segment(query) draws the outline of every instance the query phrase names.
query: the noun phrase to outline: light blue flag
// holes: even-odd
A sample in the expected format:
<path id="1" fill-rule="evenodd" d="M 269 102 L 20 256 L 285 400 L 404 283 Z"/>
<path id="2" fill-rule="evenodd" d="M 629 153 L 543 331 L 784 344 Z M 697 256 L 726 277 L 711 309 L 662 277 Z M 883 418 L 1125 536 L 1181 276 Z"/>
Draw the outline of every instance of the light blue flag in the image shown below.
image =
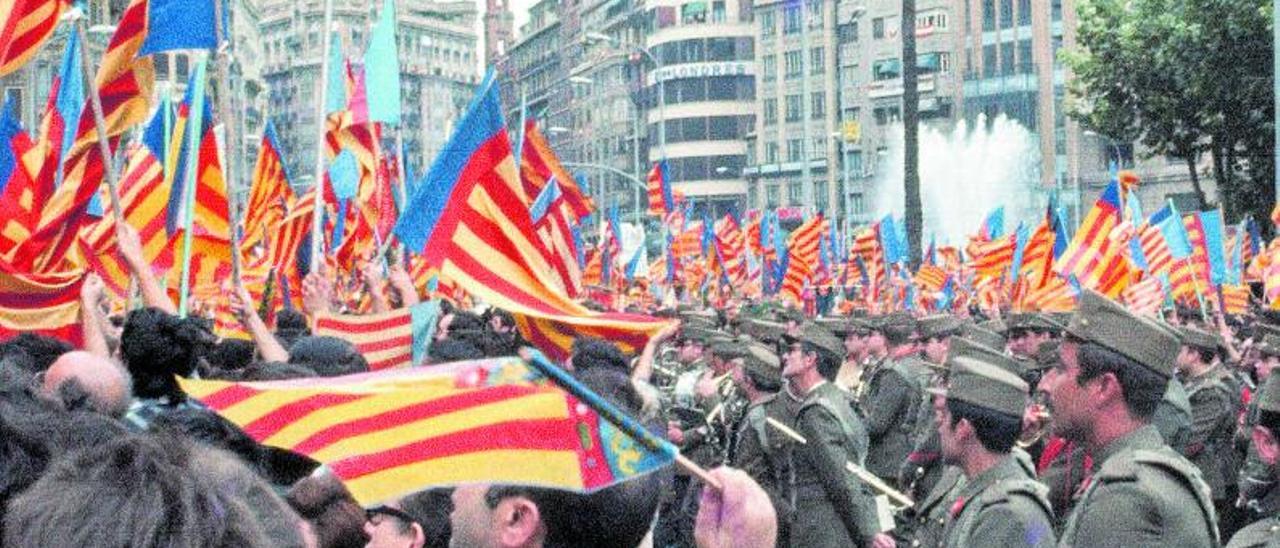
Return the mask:
<path id="1" fill-rule="evenodd" d="M 1192 248 L 1184 225 L 1181 220 L 1181 216 L 1174 212 L 1163 219 L 1157 225 L 1166 240 L 1171 256 L 1175 260 L 1180 260 L 1192 255 Z"/>
<path id="2" fill-rule="evenodd" d="M 1247 219 L 1239 224 L 1236 229 L 1236 236 L 1232 248 L 1228 257 L 1227 274 L 1226 283 L 1237 285 L 1242 283 L 1242 245 L 1245 238 L 1248 237 L 1247 228 L 1248 221 Z"/>
<path id="3" fill-rule="evenodd" d="M 213 50 L 216 46 L 213 0 L 149 0 L 147 12 L 146 35 L 138 55 L 145 55 L 174 50 L 197 49 Z"/>
<path id="4" fill-rule="evenodd" d="M 1029 231 L 1027 227 L 1020 222 L 1016 232 L 1015 250 L 1010 268 L 1010 276 L 1012 282 L 1017 282 L 1023 259 L 1025 249 L 1029 236 Z"/>
<path id="5" fill-rule="evenodd" d="M 1004 235 L 1004 206 L 999 206 L 990 213 L 984 221 L 982 227 L 989 239 L 994 240 Z"/>
<path id="6" fill-rule="evenodd" d="M 370 121 L 384 122 L 390 125 L 398 125 L 400 121 L 401 102 L 400 73 L 396 44 L 396 29 L 394 0 L 384 0 L 383 6 L 378 23 L 373 29 L 369 45 L 364 57 L 366 85 L 368 90 L 376 90 L 376 93 L 369 94 L 368 109 Z"/>
<path id="7" fill-rule="evenodd" d="M 83 53 L 77 33 L 71 32 L 60 66 L 58 94 L 55 100 L 55 109 L 62 119 L 64 128 L 59 157 L 60 164 L 64 162 L 76 138 L 85 98 L 85 87 L 80 57 Z M 59 187 L 63 179 L 63 171 L 61 167 L 55 171 L 55 187 Z"/>
<path id="8" fill-rule="evenodd" d="M 1210 268 L 1210 279 L 1213 284 L 1220 285 L 1226 278 L 1226 263 L 1224 255 L 1224 231 L 1222 214 L 1220 210 L 1211 210 L 1198 213 L 1204 234 L 1206 247 Z"/>
<path id="9" fill-rule="evenodd" d="M 325 115 L 346 110 L 348 102 L 346 88 L 345 65 L 342 53 L 342 42 L 340 37 L 336 32 L 331 37 L 328 65 L 327 86 L 325 101 Z"/>
<path id="10" fill-rule="evenodd" d="M 329 172 L 330 180 L 335 197 L 339 200 L 346 200 L 355 197 L 357 190 L 359 178 L 359 174 L 356 160 L 353 154 L 347 149 L 343 149 L 331 163 Z"/>
<path id="11" fill-rule="evenodd" d="M 895 222 L 891 213 L 882 219 L 880 225 L 880 238 L 886 263 L 897 263 L 900 259 L 899 240 L 897 233 Z"/>

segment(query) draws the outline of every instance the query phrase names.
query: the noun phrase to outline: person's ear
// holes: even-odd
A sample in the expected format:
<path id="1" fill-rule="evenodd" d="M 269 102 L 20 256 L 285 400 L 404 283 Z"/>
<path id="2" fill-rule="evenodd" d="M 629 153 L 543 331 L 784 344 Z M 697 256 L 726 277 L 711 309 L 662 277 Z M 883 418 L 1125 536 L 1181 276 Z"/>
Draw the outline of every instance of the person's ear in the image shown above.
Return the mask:
<path id="1" fill-rule="evenodd" d="M 411 526 L 411 533 L 413 537 L 411 548 L 424 548 L 426 542 L 424 529 L 421 524 L 414 522 L 410 524 Z"/>
<path id="2" fill-rule="evenodd" d="M 531 546 L 545 536 L 545 528 L 542 522 L 539 510 L 536 504 L 528 498 L 520 496 L 514 496 L 503 499 L 499 504 L 496 513 L 498 520 L 498 539 L 502 546 L 511 547 Z"/>
<path id="3" fill-rule="evenodd" d="M 1262 426 L 1254 426 L 1252 433 L 1252 439 L 1254 446 L 1258 453 L 1260 459 L 1270 465 L 1274 465 L 1280 458 L 1280 441 L 1270 429 Z"/>

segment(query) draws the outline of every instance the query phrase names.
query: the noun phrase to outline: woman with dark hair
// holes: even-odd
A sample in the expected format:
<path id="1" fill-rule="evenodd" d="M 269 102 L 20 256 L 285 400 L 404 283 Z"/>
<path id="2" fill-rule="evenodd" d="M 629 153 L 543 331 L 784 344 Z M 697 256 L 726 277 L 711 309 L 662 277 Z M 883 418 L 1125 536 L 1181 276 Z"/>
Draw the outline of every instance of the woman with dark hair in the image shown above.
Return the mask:
<path id="1" fill-rule="evenodd" d="M 138 431 L 147 431 L 157 416 L 179 409 L 200 409 L 209 412 L 202 406 L 188 399 L 175 377 L 191 377 L 197 366 L 216 344 L 216 339 L 206 321 L 194 318 L 180 318 L 156 308 L 147 307 L 129 312 L 121 336 L 121 357 L 133 380 L 134 401 L 125 417 L 126 426 Z"/>

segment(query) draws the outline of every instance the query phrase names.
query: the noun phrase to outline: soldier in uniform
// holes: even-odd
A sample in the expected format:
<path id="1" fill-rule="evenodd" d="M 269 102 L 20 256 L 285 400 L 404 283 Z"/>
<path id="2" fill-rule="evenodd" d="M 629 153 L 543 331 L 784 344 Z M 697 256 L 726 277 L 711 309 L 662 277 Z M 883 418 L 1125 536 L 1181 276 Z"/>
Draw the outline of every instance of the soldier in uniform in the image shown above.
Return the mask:
<path id="1" fill-rule="evenodd" d="M 1118 303 L 1088 289 L 1082 293 L 1060 349 L 1061 364 L 1042 378 L 1040 389 L 1046 392 L 1052 409 L 1054 431 L 1065 438 L 1082 443 L 1093 459 L 1090 479 L 1082 484 L 1080 495 L 1060 537 L 1064 546 L 1218 546 L 1217 521 L 1208 489 L 1195 466 L 1167 446 L 1149 421 L 1168 384 L 1179 347 L 1177 338 L 1154 321 L 1135 316 Z"/>
<path id="2" fill-rule="evenodd" d="M 1014 367 L 971 358 L 956 358 L 945 389 L 930 389 L 939 395 L 933 402 L 944 460 L 963 469 L 967 482 L 952 506 L 942 545 L 949 547 L 985 546 L 1051 546 L 1055 544 L 1050 506 L 1046 497 L 1047 491 L 1012 454 L 1014 444 L 1022 430 L 1022 414 L 1027 404 L 1028 385 L 1009 370 Z"/>
<path id="3" fill-rule="evenodd" d="M 924 401 L 924 391 L 929 375 L 929 369 L 918 356 L 915 342 L 916 320 L 905 313 L 894 313 L 884 318 L 876 327 L 889 344 L 889 359 L 871 375 L 863 400 L 859 403 L 867 419 L 867 430 L 871 445 L 867 458 L 867 469 L 891 485 L 896 485 L 899 469 L 915 444 L 912 435 L 920 407 Z"/>
<path id="4" fill-rule="evenodd" d="M 898 475 L 898 483 L 914 501 L 923 498 L 932 488 L 942 471 L 937 433 L 933 419 L 932 407 L 928 404 L 929 396 L 925 393 L 924 400 L 918 408 L 914 431 L 912 432 L 913 448 L 901 465 Z M 930 378 L 926 386 L 938 384 L 947 372 L 948 351 L 954 335 L 959 332 L 961 322 L 951 315 L 936 315 L 923 318 L 919 321 L 921 356 L 925 364 L 930 370 Z"/>
<path id="5" fill-rule="evenodd" d="M 815 330 L 805 339 L 787 338 L 783 374 L 788 383 L 787 396 L 800 401 L 794 424 L 807 443 L 794 448 L 795 519 L 790 532 L 790 545 L 799 548 L 812 548 L 860 546 L 890 547 L 894 545 L 892 538 L 880 532 L 873 498 L 867 487 L 846 471 L 846 462 L 863 465 L 869 439 L 862 423 L 849 405 L 843 393 L 831 383 L 842 355 L 841 343 L 833 336 Z"/>
<path id="6" fill-rule="evenodd" d="M 768 346 L 757 343 L 746 344 L 746 355 L 738 361 L 733 374 L 735 383 L 750 402 L 734 436 L 734 448 L 731 462 L 733 467 L 741 469 L 757 481 L 768 495 L 777 516 L 778 546 L 787 546 L 789 541 L 787 536 L 794 509 L 789 440 L 768 426 L 766 419 L 770 418 L 790 426 L 795 410 L 787 405 L 791 400 L 778 394 L 782 387 L 781 360 Z"/>
<path id="7" fill-rule="evenodd" d="M 883 334 L 877 327 L 884 317 L 878 317 L 862 322 L 866 329 L 866 334 L 863 338 L 863 357 L 860 373 L 855 381 L 849 384 L 855 402 L 860 405 L 869 387 L 869 382 L 879 369 L 888 362 L 888 343 Z"/>
<path id="8" fill-rule="evenodd" d="M 1265 509 L 1268 496 L 1278 499 L 1273 502 L 1280 506 L 1280 489 L 1276 489 L 1277 483 L 1270 466 L 1261 460 L 1253 443 L 1252 433 L 1260 418 L 1262 398 L 1256 397 L 1251 400 L 1239 426 L 1237 437 L 1243 438 L 1242 451 L 1237 452 L 1237 456 L 1244 455 L 1244 461 L 1238 476 L 1239 494 L 1237 505 L 1247 511 L 1250 520 L 1256 520 L 1266 515 Z M 1265 387 L 1275 368 L 1280 366 L 1280 336 L 1263 334 L 1259 343 L 1251 350 L 1259 355 L 1254 365 L 1259 385 Z"/>
<path id="9" fill-rule="evenodd" d="M 1231 374 L 1218 360 L 1218 352 L 1221 342 L 1217 335 L 1191 327 L 1179 328 L 1182 348 L 1177 360 L 1177 370 L 1185 385 L 1192 412 L 1192 427 L 1183 454 L 1197 466 L 1210 489 L 1219 516 L 1225 515 L 1226 505 L 1235 503 L 1237 465 L 1231 447 L 1238 409 L 1238 401 L 1229 378 Z"/>
<path id="10" fill-rule="evenodd" d="M 1232 536 L 1226 548 L 1280 547 L 1280 490 L 1277 486 L 1276 467 L 1280 457 L 1280 377 L 1270 375 L 1256 398 L 1258 413 L 1251 435 L 1253 446 L 1260 462 L 1269 473 L 1268 486 L 1250 509 L 1257 512 L 1255 521 Z"/>

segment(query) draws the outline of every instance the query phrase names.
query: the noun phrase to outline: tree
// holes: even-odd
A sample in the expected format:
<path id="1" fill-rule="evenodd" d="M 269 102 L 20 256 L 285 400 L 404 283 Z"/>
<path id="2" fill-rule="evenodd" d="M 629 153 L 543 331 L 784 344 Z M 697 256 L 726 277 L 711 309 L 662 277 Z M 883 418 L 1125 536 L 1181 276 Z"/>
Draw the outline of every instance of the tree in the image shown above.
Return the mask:
<path id="1" fill-rule="evenodd" d="M 902 62 L 903 93 L 904 155 L 904 218 L 908 239 L 909 265 L 913 268 L 917 267 L 922 257 L 921 247 L 923 216 L 920 192 L 919 165 L 919 142 L 918 138 L 919 122 L 919 103 L 915 27 L 915 0 L 902 0 L 901 36 L 903 41 Z"/>
<path id="2" fill-rule="evenodd" d="M 1230 219 L 1249 214 L 1264 219 L 1274 198 L 1271 188 L 1272 120 L 1270 1 L 1259 7 L 1255 0 L 1081 0 L 1078 6 L 1077 48 L 1061 52 L 1063 60 L 1072 70 L 1070 114 L 1087 128 L 1117 140 L 1141 142 L 1154 155 L 1167 155 L 1183 159 L 1202 208 L 1209 206 L 1196 169 L 1202 154 L 1210 154 L 1218 190 L 1216 198 Z"/>

